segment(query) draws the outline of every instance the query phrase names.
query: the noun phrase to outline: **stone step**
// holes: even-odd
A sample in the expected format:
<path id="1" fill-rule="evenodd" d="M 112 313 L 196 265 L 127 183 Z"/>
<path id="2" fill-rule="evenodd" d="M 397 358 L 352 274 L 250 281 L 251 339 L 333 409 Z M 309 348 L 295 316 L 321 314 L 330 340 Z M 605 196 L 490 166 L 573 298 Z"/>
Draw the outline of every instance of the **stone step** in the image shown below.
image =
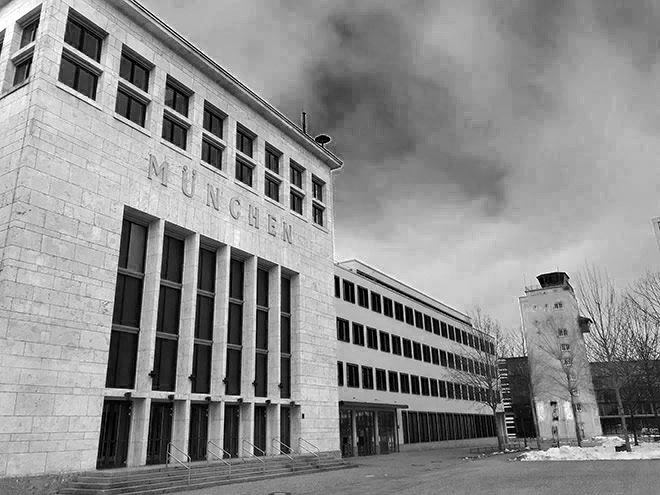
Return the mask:
<path id="1" fill-rule="evenodd" d="M 280 469 L 263 472 L 242 472 L 223 475 L 211 476 L 199 479 L 191 476 L 190 485 L 186 474 L 175 479 L 161 479 L 157 478 L 138 484 L 131 484 L 119 487 L 90 487 L 70 485 L 60 490 L 60 494 L 65 495 L 154 495 L 168 493 L 174 491 L 184 491 L 244 482 L 275 478 L 355 467 L 354 465 L 344 463 L 339 458 L 335 462 L 331 462 L 318 468 L 314 466 L 306 466 L 293 472 L 289 469 Z"/>

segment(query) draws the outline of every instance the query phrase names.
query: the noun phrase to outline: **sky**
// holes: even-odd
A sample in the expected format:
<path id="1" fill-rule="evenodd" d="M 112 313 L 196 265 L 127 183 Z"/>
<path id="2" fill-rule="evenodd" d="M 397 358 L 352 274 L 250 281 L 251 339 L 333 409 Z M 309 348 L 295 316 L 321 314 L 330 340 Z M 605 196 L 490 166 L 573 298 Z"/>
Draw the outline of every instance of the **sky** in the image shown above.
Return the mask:
<path id="1" fill-rule="evenodd" d="M 646 272 L 660 270 L 660 256 L 651 221 L 660 211 L 660 8 L 654 0 L 281 0 L 142 0 L 144 5 L 294 121 L 306 110 L 309 134 L 326 133 L 334 138 L 329 147 L 346 162 L 335 178 L 335 259 L 357 258 L 465 313 L 479 307 L 507 328 L 520 327 L 518 298 L 538 274 L 559 269 L 573 278 L 589 263 L 605 270 L 621 289 Z"/>

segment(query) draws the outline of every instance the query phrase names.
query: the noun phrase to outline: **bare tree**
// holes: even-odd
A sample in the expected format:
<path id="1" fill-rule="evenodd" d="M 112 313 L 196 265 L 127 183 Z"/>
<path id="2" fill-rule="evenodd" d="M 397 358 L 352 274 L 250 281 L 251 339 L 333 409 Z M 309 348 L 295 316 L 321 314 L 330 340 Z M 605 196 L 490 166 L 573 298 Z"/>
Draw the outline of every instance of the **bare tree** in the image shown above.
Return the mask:
<path id="1" fill-rule="evenodd" d="M 498 374 L 498 357 L 502 356 L 505 343 L 502 330 L 499 323 L 483 312 L 479 307 L 470 314 L 474 328 L 478 331 L 474 333 L 475 343 L 463 356 L 457 358 L 455 376 L 457 381 L 465 385 L 472 391 L 470 395 L 476 402 L 480 402 L 491 409 L 494 417 L 499 451 L 503 450 L 506 443 L 506 437 L 502 421 L 498 414 L 502 407 L 502 396 L 501 385 Z"/>
<path id="2" fill-rule="evenodd" d="M 585 341 L 589 360 L 605 364 L 601 369 L 601 378 L 609 389 L 614 391 L 617 404 L 617 412 L 620 419 L 627 451 L 631 450 L 625 411 L 622 398 L 622 390 L 626 390 L 631 370 L 630 365 L 630 344 L 629 333 L 626 329 L 626 321 L 623 317 L 626 310 L 609 277 L 594 266 L 587 265 L 578 278 L 577 291 L 582 311 L 591 321 L 588 336 Z"/>

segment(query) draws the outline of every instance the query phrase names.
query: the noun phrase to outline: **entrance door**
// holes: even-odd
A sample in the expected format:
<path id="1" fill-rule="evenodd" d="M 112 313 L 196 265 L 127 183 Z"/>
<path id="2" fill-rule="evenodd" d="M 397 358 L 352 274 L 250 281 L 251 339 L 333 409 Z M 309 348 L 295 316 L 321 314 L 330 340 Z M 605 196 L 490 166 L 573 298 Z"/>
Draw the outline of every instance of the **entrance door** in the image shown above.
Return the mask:
<path id="1" fill-rule="evenodd" d="M 100 434 L 99 447 L 97 457 L 97 469 L 118 468 L 126 465 L 130 424 L 131 401 L 118 401 L 106 400 L 103 407 L 102 420 Z"/>
<path id="2" fill-rule="evenodd" d="M 224 428 L 223 449 L 234 457 L 238 457 L 239 424 L 240 422 L 240 410 L 239 406 L 226 404 L 225 407 Z"/>
<path id="3" fill-rule="evenodd" d="M 283 453 L 290 454 L 291 451 L 289 447 L 291 446 L 291 408 L 284 406 L 281 407 L 280 428 L 280 441 L 285 445 L 280 445 L 280 448 Z"/>
<path id="4" fill-rule="evenodd" d="M 356 411 L 356 424 L 358 452 L 358 456 L 370 455 L 375 454 L 375 430 L 374 411 Z"/>
<path id="5" fill-rule="evenodd" d="M 254 450 L 254 455 L 261 456 L 266 449 L 267 408 L 264 406 L 255 406 L 254 413 L 254 444 L 256 448 Z"/>
<path id="6" fill-rule="evenodd" d="M 352 415 L 352 410 L 340 409 L 340 436 L 342 457 L 351 457 L 354 455 L 353 448 Z"/>
<path id="7" fill-rule="evenodd" d="M 172 420 L 172 413 L 173 409 L 171 403 L 156 403 L 151 405 L 146 464 L 165 464 L 167 461 L 167 448 L 171 440 Z"/>
<path id="8" fill-rule="evenodd" d="M 397 451 L 396 440 L 395 412 L 381 411 L 378 414 L 378 425 L 379 447 L 379 453 L 383 454 Z"/>
<path id="9" fill-rule="evenodd" d="M 193 461 L 202 460 L 206 459 L 208 434 L 208 404 L 191 404 L 190 428 L 189 443 L 189 449 L 188 453 Z"/>

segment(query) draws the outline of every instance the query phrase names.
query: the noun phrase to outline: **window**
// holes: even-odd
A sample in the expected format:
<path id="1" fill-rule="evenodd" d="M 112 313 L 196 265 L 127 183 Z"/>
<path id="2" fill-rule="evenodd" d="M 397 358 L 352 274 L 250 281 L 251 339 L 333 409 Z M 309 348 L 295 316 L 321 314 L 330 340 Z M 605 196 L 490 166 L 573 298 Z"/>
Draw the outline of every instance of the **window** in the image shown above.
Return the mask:
<path id="1" fill-rule="evenodd" d="M 267 269 L 258 267 L 257 272 L 257 276 L 256 280 L 257 284 L 256 313 L 255 365 L 255 375 L 254 384 L 256 397 L 266 397 L 268 394 L 268 330 L 269 308 L 269 273 Z"/>
<path id="2" fill-rule="evenodd" d="M 348 321 L 337 317 L 336 323 L 337 321 L 337 337 L 339 341 L 350 342 L 349 323 Z"/>
<path id="3" fill-rule="evenodd" d="M 412 308 L 406 306 L 405 309 L 405 320 L 407 324 L 415 326 L 414 325 L 414 313 Z"/>
<path id="4" fill-rule="evenodd" d="M 359 387 L 359 370 L 358 365 L 349 363 L 346 364 L 347 384 L 348 387 L 357 388 Z"/>
<path id="5" fill-rule="evenodd" d="M 16 64 L 13 85 L 17 85 L 20 84 L 28 79 L 30 74 L 32 62 L 32 55 L 30 57 Z"/>
<path id="6" fill-rule="evenodd" d="M 165 113 L 163 120 L 162 138 L 167 141 L 184 150 L 186 149 L 187 143 L 187 128 L 181 125 Z"/>
<path id="7" fill-rule="evenodd" d="M 205 103 L 203 121 L 203 126 L 204 130 L 208 132 L 221 139 L 223 138 L 223 116 L 213 108 L 207 103 Z"/>
<path id="8" fill-rule="evenodd" d="M 402 354 L 402 350 L 401 339 L 399 336 L 393 335 L 391 336 L 392 352 L 392 353 L 396 355 L 400 355 Z"/>
<path id="9" fill-rule="evenodd" d="M 393 301 L 387 297 L 383 297 L 383 311 L 385 316 L 392 318 L 394 317 L 393 305 Z"/>
<path id="10" fill-rule="evenodd" d="M 320 202 L 324 202 L 324 182 L 317 178 L 318 177 L 312 176 L 312 188 L 313 198 Z"/>
<path id="11" fill-rule="evenodd" d="M 561 347 L 561 351 L 564 352 L 570 351 L 570 344 L 561 344 L 560 347 Z"/>
<path id="12" fill-rule="evenodd" d="M 429 396 L 430 392 L 429 379 L 425 377 L 421 377 L 420 379 L 421 389 L 421 394 L 425 396 Z"/>
<path id="13" fill-rule="evenodd" d="M 280 184 L 279 181 L 272 177 L 268 173 L 265 176 L 265 195 L 275 201 L 279 202 L 279 188 Z"/>
<path id="14" fill-rule="evenodd" d="M 573 362 L 573 359 L 569 357 L 567 358 L 563 358 L 563 365 L 566 366 L 572 366 Z"/>
<path id="15" fill-rule="evenodd" d="M 335 298 L 340 298 L 341 296 L 341 284 L 340 279 L 338 276 L 334 276 Z"/>
<path id="16" fill-rule="evenodd" d="M 433 331 L 432 327 L 431 318 L 429 315 L 424 314 L 423 316 L 424 318 L 424 328 L 427 332 L 431 332 Z"/>
<path id="17" fill-rule="evenodd" d="M 426 362 L 431 362 L 431 351 L 429 346 L 427 345 L 423 345 L 422 350 L 423 361 Z"/>
<path id="18" fill-rule="evenodd" d="M 436 348 L 431 348 L 431 360 L 434 365 L 440 365 L 439 352 L 440 351 Z"/>
<path id="19" fill-rule="evenodd" d="M 441 333 L 442 337 L 447 338 L 448 338 L 448 332 L 447 325 L 445 322 L 441 322 Z"/>
<path id="20" fill-rule="evenodd" d="M 174 110 L 180 114 L 186 117 L 188 116 L 189 98 L 189 93 L 183 91 L 180 87 L 176 85 L 168 78 L 168 82 L 166 83 L 165 104 L 168 107 Z"/>
<path id="21" fill-rule="evenodd" d="M 121 56 L 120 69 L 120 77 L 129 82 L 138 88 L 145 92 L 148 92 L 150 70 L 147 66 L 125 52 L 123 52 Z"/>
<path id="22" fill-rule="evenodd" d="M 398 392 L 399 390 L 399 382 L 398 373 L 395 371 L 389 371 L 388 373 L 389 391 L 392 392 Z"/>
<path id="23" fill-rule="evenodd" d="M 227 336 L 227 356 L 225 393 L 228 395 L 239 395 L 241 392 L 242 364 L 242 351 L 244 291 L 244 277 L 245 267 L 242 261 L 235 259 L 231 259 L 230 264 L 229 297 L 229 306 Z"/>
<path id="24" fill-rule="evenodd" d="M 280 379 L 280 398 L 291 398 L 291 322 L 292 314 L 291 279 L 283 275 L 280 279 L 281 294 L 280 303 L 280 326 L 281 330 L 280 345 L 280 362 L 281 366 Z"/>
<path id="25" fill-rule="evenodd" d="M 449 368 L 456 369 L 455 360 L 454 354 L 450 353 L 447 353 L 448 363 Z"/>
<path id="26" fill-rule="evenodd" d="M 363 325 L 353 322 L 353 344 L 361 346 L 365 346 L 364 329 Z"/>
<path id="27" fill-rule="evenodd" d="M 355 287 L 353 283 L 346 280 L 343 280 L 343 284 L 344 300 L 351 303 L 355 303 Z"/>
<path id="28" fill-rule="evenodd" d="M 439 321 L 435 318 L 432 318 L 432 322 L 433 332 L 435 335 L 440 335 L 441 331 L 440 330 L 440 325 Z"/>
<path id="29" fill-rule="evenodd" d="M 313 220 L 317 225 L 322 226 L 324 225 L 324 208 L 320 206 L 313 202 L 312 206 Z"/>
<path id="30" fill-rule="evenodd" d="M 115 291 L 114 306 L 106 382 L 106 388 L 134 388 L 141 314 L 147 239 L 147 227 L 125 219 L 122 224 L 117 279 Z"/>
<path id="31" fill-rule="evenodd" d="M 192 393 L 210 393 L 210 388 L 214 317 L 215 282 L 216 266 L 216 252 L 210 249 L 200 248 L 198 259 L 198 271 L 197 294 L 195 320 L 192 381 Z"/>
<path id="32" fill-rule="evenodd" d="M 371 305 L 372 311 L 379 313 L 381 313 L 381 297 L 379 294 L 372 291 L 371 294 Z"/>
<path id="33" fill-rule="evenodd" d="M 409 375 L 405 373 L 400 373 L 400 387 L 401 393 L 409 394 L 410 392 L 410 388 Z"/>
<path id="34" fill-rule="evenodd" d="M 343 362 L 337 362 L 337 374 L 338 386 L 344 386 L 344 367 Z"/>
<path id="35" fill-rule="evenodd" d="M 410 376 L 411 388 L 412 394 L 416 395 L 420 395 L 420 383 L 419 376 L 413 375 Z"/>
<path id="36" fill-rule="evenodd" d="M 362 388 L 367 389 L 374 389 L 373 376 L 373 367 L 362 366 Z"/>
<path id="37" fill-rule="evenodd" d="M 137 99 L 127 91 L 120 87 L 118 90 L 115 109 L 116 113 L 142 127 L 146 126 L 145 125 L 146 111 L 147 105 Z"/>
<path id="38" fill-rule="evenodd" d="M 440 350 L 440 361 L 442 366 L 447 367 L 448 365 L 448 363 L 447 352 L 443 350 Z"/>
<path id="39" fill-rule="evenodd" d="M 301 215 L 303 214 L 303 196 L 299 193 L 292 190 L 290 193 L 290 209 L 295 212 Z"/>
<path id="40" fill-rule="evenodd" d="M 358 286 L 357 289 L 358 300 L 358 304 L 359 306 L 368 308 L 369 306 L 368 290 L 364 287 Z"/>
<path id="41" fill-rule="evenodd" d="M 386 371 L 383 369 L 376 369 L 376 389 L 380 391 L 387 391 L 387 382 Z"/>
<path id="42" fill-rule="evenodd" d="M 212 166 L 218 169 L 218 170 L 222 170 L 222 157 L 223 149 L 213 143 L 209 140 L 203 137 L 202 144 L 202 160 Z"/>
<path id="43" fill-rule="evenodd" d="M 292 160 L 290 162 L 290 180 L 291 184 L 301 189 L 303 188 L 303 177 L 304 169 L 299 165 Z"/>
<path id="44" fill-rule="evenodd" d="M 101 37 L 86 26 L 76 20 L 69 17 L 66 28 L 64 40 L 65 42 L 95 61 L 100 61 L 100 57 L 102 41 Z"/>
<path id="45" fill-rule="evenodd" d="M 389 334 L 381 330 L 379 334 L 380 338 L 380 350 L 384 352 L 390 352 L 390 338 Z"/>
<path id="46" fill-rule="evenodd" d="M 279 162 L 281 154 L 276 150 L 268 145 L 266 145 L 265 154 L 265 164 L 266 168 L 276 174 L 280 174 L 280 166 Z"/>
<path id="47" fill-rule="evenodd" d="M 378 340 L 377 331 L 375 328 L 367 327 L 367 347 L 373 349 L 378 349 Z"/>
<path id="48" fill-rule="evenodd" d="M 433 397 L 439 397 L 438 380 L 434 379 L 431 379 L 429 380 L 430 390 L 430 395 Z"/>
<path id="49" fill-rule="evenodd" d="M 396 320 L 404 322 L 404 313 L 403 306 L 400 302 L 395 302 L 395 307 L 394 305 L 395 311 L 395 316 Z"/>
<path id="50" fill-rule="evenodd" d="M 403 353 L 404 357 L 411 358 L 412 358 L 412 344 L 410 340 L 404 338 L 403 341 Z"/>
<path id="51" fill-rule="evenodd" d="M 456 340 L 454 331 L 454 327 L 452 325 L 448 325 L 448 329 L 449 339 L 454 341 L 455 340 Z"/>
<path id="52" fill-rule="evenodd" d="M 238 158 L 236 161 L 236 167 L 235 174 L 237 180 L 251 187 L 253 183 L 253 167 L 247 162 Z"/>
<path id="53" fill-rule="evenodd" d="M 559 328 L 558 331 L 558 336 L 567 336 L 568 334 L 568 330 L 565 328 Z"/>
<path id="54" fill-rule="evenodd" d="M 439 396 L 445 398 L 443 397 L 447 397 L 447 384 L 445 381 L 441 380 L 438 381 L 439 391 Z"/>
<path id="55" fill-rule="evenodd" d="M 421 344 L 417 342 L 413 342 L 413 356 L 415 360 L 422 360 Z"/>
<path id="56" fill-rule="evenodd" d="M 63 53 L 61 61 L 59 76 L 59 81 L 91 99 L 95 100 L 98 80 L 98 75 L 88 69 L 68 55 Z"/>
<path id="57" fill-rule="evenodd" d="M 582 410 L 582 404 L 580 403 L 575 403 L 576 410 L 579 412 L 583 411 Z"/>
<path id="58" fill-rule="evenodd" d="M 558 302 L 554 303 L 554 309 L 562 309 L 563 305 L 562 302 Z"/>
<path id="59" fill-rule="evenodd" d="M 22 26 L 22 33 L 21 37 L 20 48 L 22 48 L 35 41 L 38 28 L 39 24 L 39 17 L 37 16 L 36 18 L 28 22 Z"/>
<path id="60" fill-rule="evenodd" d="M 415 309 L 414 315 L 415 313 L 415 326 L 418 328 L 423 329 L 424 327 L 423 316 L 421 312 L 416 310 Z"/>

